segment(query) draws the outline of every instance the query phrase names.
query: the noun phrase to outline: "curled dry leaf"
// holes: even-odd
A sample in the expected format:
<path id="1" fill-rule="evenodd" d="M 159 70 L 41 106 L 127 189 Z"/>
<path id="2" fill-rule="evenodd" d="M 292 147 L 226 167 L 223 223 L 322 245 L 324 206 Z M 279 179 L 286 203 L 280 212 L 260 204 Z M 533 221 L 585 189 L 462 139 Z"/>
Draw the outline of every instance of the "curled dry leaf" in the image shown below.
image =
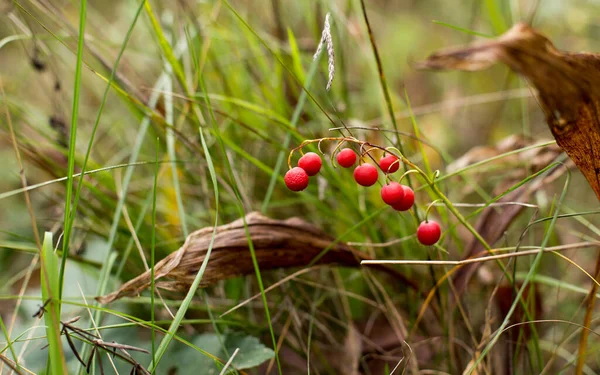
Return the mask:
<path id="1" fill-rule="evenodd" d="M 262 271 L 280 268 L 308 266 L 324 249 L 331 248 L 318 260 L 317 264 L 337 264 L 345 266 L 358 267 L 362 260 L 372 259 L 367 255 L 360 252 L 343 243 L 333 243 L 333 238 L 314 226 L 298 218 L 293 218 L 282 221 L 268 218 L 258 213 L 250 213 L 245 218 L 248 228 L 248 232 L 253 244 L 259 266 Z M 241 275 L 254 274 L 254 269 L 248 245 L 248 239 L 243 220 L 239 219 L 231 223 L 217 227 L 211 255 L 200 285 L 205 288 L 219 281 Z M 184 292 L 188 290 L 206 256 L 213 233 L 213 227 L 207 227 L 190 234 L 181 248 L 157 263 L 154 268 L 155 281 L 158 288 L 179 292 Z M 135 296 L 151 285 L 151 272 L 147 271 L 123 285 L 118 290 L 107 295 L 95 298 L 102 303 L 108 303 L 126 296 Z M 391 268 L 380 266 L 376 267 L 386 272 L 413 289 L 418 290 L 418 284 Z"/>
<path id="2" fill-rule="evenodd" d="M 526 78 L 539 91 L 539 102 L 545 113 L 547 123 L 558 144 L 574 162 L 586 178 L 600 200 L 600 122 L 598 114 L 600 99 L 600 55 L 587 53 L 570 53 L 558 51 L 548 39 L 525 24 L 517 24 L 497 39 L 473 45 L 465 48 L 451 49 L 435 53 L 426 60 L 417 64 L 418 68 L 439 70 L 448 69 L 474 71 L 484 69 L 498 62 L 502 62 Z"/>

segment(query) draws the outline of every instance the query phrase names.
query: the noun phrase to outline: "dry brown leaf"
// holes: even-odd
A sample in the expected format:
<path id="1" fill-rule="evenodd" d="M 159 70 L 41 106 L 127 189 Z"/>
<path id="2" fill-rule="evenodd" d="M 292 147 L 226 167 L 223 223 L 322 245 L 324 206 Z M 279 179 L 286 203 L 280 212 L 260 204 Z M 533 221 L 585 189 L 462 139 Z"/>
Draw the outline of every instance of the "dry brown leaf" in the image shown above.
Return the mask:
<path id="1" fill-rule="evenodd" d="M 568 53 L 557 50 L 550 41 L 527 25 L 522 23 L 516 25 L 496 40 L 475 44 L 466 48 L 450 49 L 436 53 L 416 66 L 422 69 L 448 69 L 474 71 L 484 69 L 498 62 L 505 63 L 513 70 L 526 77 L 538 90 L 540 104 L 545 113 L 548 125 L 558 144 L 571 158 L 586 178 L 600 200 L 600 123 L 598 115 L 600 98 L 600 55 L 585 53 Z"/>
<path id="2" fill-rule="evenodd" d="M 314 226 L 298 218 L 293 218 L 282 221 L 268 218 L 258 213 L 250 213 L 245 218 L 261 271 L 279 268 L 300 267 L 308 265 L 324 250 L 333 244 L 333 238 Z M 199 287 L 207 287 L 219 281 L 241 275 L 254 274 L 254 269 L 248 245 L 248 240 L 242 218 L 231 223 L 217 227 L 211 256 Z M 190 234 L 181 248 L 157 263 L 154 268 L 156 287 L 181 293 L 188 290 L 205 258 L 213 233 L 213 227 L 207 227 Z M 345 266 L 358 267 L 362 260 L 372 259 L 367 255 L 360 252 L 343 243 L 336 243 L 316 264 L 339 264 Z M 151 285 L 151 272 L 147 271 L 123 285 L 118 290 L 107 295 L 95 298 L 102 303 L 108 303 L 123 297 L 137 295 Z M 406 285 L 418 290 L 418 284 L 389 267 L 376 267 L 392 275 Z"/>

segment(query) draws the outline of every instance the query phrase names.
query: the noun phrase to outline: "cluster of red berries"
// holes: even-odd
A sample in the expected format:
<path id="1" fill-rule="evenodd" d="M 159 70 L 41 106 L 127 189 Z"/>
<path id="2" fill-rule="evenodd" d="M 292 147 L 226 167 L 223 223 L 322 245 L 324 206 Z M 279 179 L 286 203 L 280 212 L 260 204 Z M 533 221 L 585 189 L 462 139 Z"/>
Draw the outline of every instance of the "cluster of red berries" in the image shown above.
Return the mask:
<path id="1" fill-rule="evenodd" d="M 309 185 L 309 176 L 317 175 L 322 166 L 322 161 L 319 155 L 313 152 L 308 152 L 299 159 L 298 166 L 290 169 L 285 175 L 284 180 L 287 187 L 291 190 L 296 192 L 304 190 Z M 394 181 L 382 186 L 381 195 L 383 201 L 397 211 L 407 211 L 414 205 L 415 195 L 411 188 Z M 423 245 L 433 245 L 438 241 L 441 235 L 440 225 L 431 220 L 425 220 L 420 225 L 417 231 L 417 238 Z M 377 182 L 379 175 L 377 167 L 368 163 L 364 163 L 357 166 L 354 170 L 353 176 L 355 181 L 362 186 L 368 187 L 373 185 Z M 336 156 L 337 163 L 344 168 L 349 168 L 355 165 L 357 158 L 355 151 L 349 148 L 344 148 Z M 379 166 L 383 172 L 389 175 L 399 170 L 400 162 L 396 156 L 389 154 L 380 159 Z"/>
<path id="2" fill-rule="evenodd" d="M 309 176 L 317 175 L 322 166 L 322 161 L 319 155 L 313 152 L 308 152 L 301 157 L 298 162 L 298 167 L 291 168 L 285 175 L 284 180 L 288 188 L 293 191 L 302 191 L 308 186 L 309 180 Z M 381 188 L 381 196 L 384 202 L 399 211 L 405 211 L 411 208 L 414 203 L 414 192 L 410 187 L 402 185 L 397 182 L 391 182 Z M 354 170 L 353 176 L 355 180 L 359 185 L 367 187 L 374 185 L 378 179 L 378 169 L 372 164 L 365 163 L 357 166 Z M 336 156 L 337 163 L 344 168 L 350 168 L 356 163 L 357 155 L 351 148 L 344 148 Z M 380 158 L 379 166 L 385 173 L 390 174 L 399 170 L 399 159 L 391 154 Z"/>

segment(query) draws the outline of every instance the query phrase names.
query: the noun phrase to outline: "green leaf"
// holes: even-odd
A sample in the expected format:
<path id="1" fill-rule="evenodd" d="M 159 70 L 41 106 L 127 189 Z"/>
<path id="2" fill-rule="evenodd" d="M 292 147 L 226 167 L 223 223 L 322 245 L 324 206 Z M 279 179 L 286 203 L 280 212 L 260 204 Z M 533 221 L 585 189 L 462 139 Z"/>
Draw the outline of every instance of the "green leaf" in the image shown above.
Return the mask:
<path id="1" fill-rule="evenodd" d="M 231 332 L 222 334 L 221 339 L 214 333 L 206 333 L 198 336 L 191 342 L 196 346 L 200 347 L 219 358 L 225 363 L 238 348 L 239 350 L 228 369 L 232 371 L 235 369 L 240 370 L 253 368 L 274 357 L 274 351 L 261 343 L 258 338 L 240 333 Z M 181 370 L 193 368 L 198 369 L 202 368 L 204 374 L 219 374 L 223 365 L 222 363 L 218 364 L 210 358 L 188 347 L 184 347 L 179 343 L 171 346 L 168 353 L 165 357 L 160 365 L 159 372 L 175 367 Z"/>
<path id="2" fill-rule="evenodd" d="M 271 349 L 263 345 L 256 337 L 250 336 L 245 336 L 240 333 L 232 333 L 225 336 L 225 346 L 229 353 L 233 353 L 239 347 L 239 351 L 233 361 L 233 367 L 240 369 L 246 369 L 255 367 L 274 357 L 274 351 Z"/>

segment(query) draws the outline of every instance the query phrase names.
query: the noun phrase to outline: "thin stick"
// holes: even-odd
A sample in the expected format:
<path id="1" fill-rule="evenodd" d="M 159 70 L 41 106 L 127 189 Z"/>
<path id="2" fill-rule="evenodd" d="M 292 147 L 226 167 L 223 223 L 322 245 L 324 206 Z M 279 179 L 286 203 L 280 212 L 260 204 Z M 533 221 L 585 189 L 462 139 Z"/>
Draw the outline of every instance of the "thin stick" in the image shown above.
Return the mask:
<path id="1" fill-rule="evenodd" d="M 240 349 L 238 348 L 237 347 L 229 359 L 225 364 L 219 375 L 225 375 L 228 367 L 230 366 L 233 361 L 234 357 L 236 356 Z"/>
<path id="2" fill-rule="evenodd" d="M 457 261 L 417 260 L 365 260 L 361 261 L 361 265 L 381 265 L 385 264 L 408 265 L 445 265 L 460 266 L 468 264 L 484 262 L 495 260 L 521 256 L 534 255 L 540 252 L 553 252 L 579 248 L 585 248 L 600 245 L 600 242 L 596 241 L 592 241 L 590 242 L 582 242 L 573 244 L 550 247 L 539 249 L 516 252 L 517 253 L 504 254 L 472 258 Z M 507 249 L 493 249 L 492 252 L 505 251 Z"/>

